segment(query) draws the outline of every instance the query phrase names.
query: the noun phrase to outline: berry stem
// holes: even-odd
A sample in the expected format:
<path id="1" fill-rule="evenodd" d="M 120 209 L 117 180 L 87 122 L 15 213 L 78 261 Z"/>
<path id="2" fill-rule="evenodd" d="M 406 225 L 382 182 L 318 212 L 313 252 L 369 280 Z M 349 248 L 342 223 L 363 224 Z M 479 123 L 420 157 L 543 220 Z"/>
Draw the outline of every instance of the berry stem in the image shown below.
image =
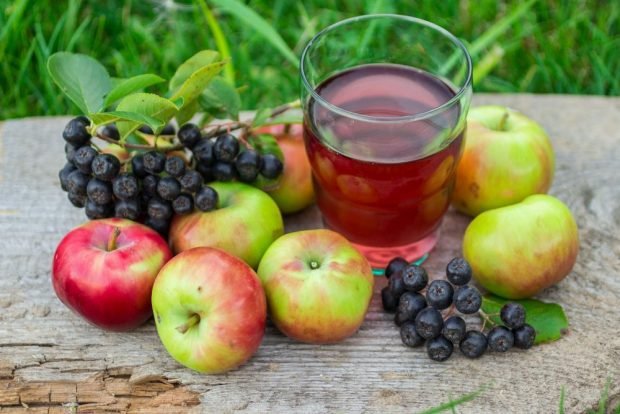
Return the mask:
<path id="1" fill-rule="evenodd" d="M 481 331 L 484 331 L 485 326 L 486 328 L 487 323 L 493 326 L 497 325 L 489 316 L 493 314 L 488 314 L 481 310 L 478 311 L 478 312 L 483 321 Z"/>
<path id="2" fill-rule="evenodd" d="M 106 251 L 110 252 L 111 251 L 115 250 L 117 247 L 116 243 L 121 231 L 119 227 L 114 227 L 109 239 L 108 240 L 106 248 Z"/>
<path id="3" fill-rule="evenodd" d="M 178 326 L 176 329 L 182 334 L 186 333 L 190 328 L 194 326 L 198 323 L 200 322 L 200 316 L 195 313 L 190 316 L 190 317 L 185 324 Z"/>

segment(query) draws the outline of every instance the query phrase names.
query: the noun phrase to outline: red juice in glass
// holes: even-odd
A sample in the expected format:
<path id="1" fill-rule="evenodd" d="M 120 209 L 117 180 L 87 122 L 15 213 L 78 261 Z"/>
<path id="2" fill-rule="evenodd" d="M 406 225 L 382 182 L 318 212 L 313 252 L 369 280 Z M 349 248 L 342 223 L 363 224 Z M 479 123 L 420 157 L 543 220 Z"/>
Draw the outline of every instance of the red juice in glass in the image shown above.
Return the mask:
<path id="1" fill-rule="evenodd" d="M 304 108 L 304 139 L 312 168 L 316 199 L 326 227 L 338 232 L 357 245 L 375 268 L 383 268 L 393 257 L 400 256 L 412 261 L 423 258 L 436 244 L 442 219 L 449 205 L 455 179 L 455 173 L 464 143 L 465 118 L 471 97 L 471 61 L 463 45 L 445 30 L 428 22 L 406 16 L 372 15 L 347 20 L 325 29 L 312 40 L 302 54 L 302 96 Z M 376 38 L 368 35 L 371 26 Z M 365 41 L 374 46 L 361 47 Z"/>

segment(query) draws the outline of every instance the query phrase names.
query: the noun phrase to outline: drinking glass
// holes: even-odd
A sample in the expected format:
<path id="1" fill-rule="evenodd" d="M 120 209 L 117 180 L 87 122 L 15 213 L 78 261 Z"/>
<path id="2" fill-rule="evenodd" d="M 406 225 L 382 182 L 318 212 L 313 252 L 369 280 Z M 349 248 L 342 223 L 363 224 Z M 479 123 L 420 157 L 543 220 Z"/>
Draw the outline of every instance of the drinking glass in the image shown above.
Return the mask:
<path id="1" fill-rule="evenodd" d="M 302 105 L 304 112 L 304 140 L 312 168 L 316 197 L 325 226 L 344 235 L 362 251 L 375 269 L 382 269 L 393 257 L 400 256 L 411 262 L 423 260 L 437 242 L 442 219 L 448 207 L 455 180 L 455 172 L 464 144 L 465 121 L 472 94 L 472 62 L 465 46 L 455 36 L 436 24 L 409 16 L 381 14 L 360 16 L 341 21 L 321 31 L 309 41 L 301 56 Z"/>

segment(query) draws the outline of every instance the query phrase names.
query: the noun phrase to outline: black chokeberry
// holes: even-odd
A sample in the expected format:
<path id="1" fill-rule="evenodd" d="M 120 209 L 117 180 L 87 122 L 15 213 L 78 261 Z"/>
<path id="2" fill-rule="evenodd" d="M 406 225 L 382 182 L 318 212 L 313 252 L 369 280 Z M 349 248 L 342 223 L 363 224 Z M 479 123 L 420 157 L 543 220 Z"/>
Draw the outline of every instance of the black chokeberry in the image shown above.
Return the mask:
<path id="1" fill-rule="evenodd" d="M 81 146 L 86 145 L 89 141 L 91 137 L 87 130 L 88 123 L 84 122 L 84 118 L 74 118 L 67 124 L 62 134 L 65 141 L 75 146 Z"/>
<path id="2" fill-rule="evenodd" d="M 132 157 L 131 162 L 132 173 L 137 177 L 140 178 L 145 178 L 148 174 L 146 170 L 145 169 L 144 163 L 144 159 L 142 154 L 137 154 Z"/>
<path id="3" fill-rule="evenodd" d="M 217 160 L 229 163 L 233 161 L 237 155 L 239 151 L 239 143 L 236 137 L 230 134 L 225 134 L 218 137 L 217 138 L 214 145 L 213 150 L 214 155 Z"/>
<path id="4" fill-rule="evenodd" d="M 433 280 L 429 285 L 426 291 L 426 297 L 429 305 L 437 309 L 446 309 L 451 305 L 453 300 L 454 292 L 452 285 L 448 281 L 442 280 Z"/>
<path id="5" fill-rule="evenodd" d="M 185 174 L 179 178 L 179 182 L 181 186 L 182 191 L 188 192 L 190 193 L 194 193 L 200 189 L 202 185 L 203 181 L 202 175 L 198 172 L 194 170 L 186 170 Z"/>
<path id="6" fill-rule="evenodd" d="M 169 229 L 170 223 L 169 219 L 159 219 L 148 217 L 144 222 L 145 225 L 149 227 L 158 232 L 161 236 L 166 237 Z"/>
<path id="7" fill-rule="evenodd" d="M 388 286 L 386 286 L 381 290 L 381 294 L 383 309 L 388 312 L 392 312 L 396 311 L 399 301 L 399 300 L 392 292 Z"/>
<path id="8" fill-rule="evenodd" d="M 92 200 L 88 199 L 85 205 L 85 213 L 88 218 L 92 220 L 111 217 L 114 213 L 114 204 L 110 203 L 103 205 L 96 204 Z"/>
<path id="9" fill-rule="evenodd" d="M 262 165 L 261 169 L 260 174 L 269 179 L 274 179 L 278 177 L 282 172 L 283 168 L 283 164 L 281 160 L 272 154 L 266 154 L 262 156 Z"/>
<path id="10" fill-rule="evenodd" d="M 398 306 L 395 317 L 395 323 L 399 326 L 406 321 L 413 321 L 419 312 L 427 307 L 427 302 L 423 295 L 413 292 L 404 292 L 399 299 Z"/>
<path id="11" fill-rule="evenodd" d="M 195 195 L 194 199 L 196 207 L 200 210 L 204 212 L 212 211 L 217 208 L 218 200 L 218 193 L 211 187 L 207 186 L 203 186 Z"/>
<path id="12" fill-rule="evenodd" d="M 86 195 L 86 190 L 90 177 L 78 170 L 74 170 L 68 174 L 66 182 L 67 191 L 73 193 L 77 195 Z"/>
<path id="13" fill-rule="evenodd" d="M 67 179 L 70 173 L 76 170 L 76 168 L 72 163 L 68 162 L 67 162 L 59 172 L 58 175 L 60 182 L 62 191 L 68 191 L 67 184 Z"/>
<path id="14" fill-rule="evenodd" d="M 185 167 L 185 163 L 181 157 L 175 156 L 171 156 L 166 159 L 165 166 L 165 172 L 174 177 L 180 177 L 184 174 L 186 169 Z"/>
<path id="15" fill-rule="evenodd" d="M 221 181 L 232 181 L 235 177 L 235 171 L 233 165 L 227 162 L 217 161 L 213 166 L 213 174 L 216 180 Z"/>
<path id="16" fill-rule="evenodd" d="M 116 198 L 121 199 L 129 199 L 133 198 L 137 196 L 139 192 L 139 187 L 137 178 L 133 174 L 129 173 L 123 173 L 114 178 L 112 182 L 113 193 Z"/>
<path id="17" fill-rule="evenodd" d="M 514 342 L 514 346 L 521 349 L 528 349 L 532 347 L 534 343 L 536 335 L 536 332 L 532 326 L 528 324 L 524 324 L 524 325 L 518 328 L 513 330 Z"/>
<path id="18" fill-rule="evenodd" d="M 176 198 L 172 202 L 172 206 L 173 210 L 176 214 L 183 215 L 188 214 L 192 212 L 194 208 L 192 195 L 182 193 Z"/>
<path id="19" fill-rule="evenodd" d="M 401 257 L 396 257 L 391 260 L 390 261 L 387 265 L 384 272 L 385 277 L 390 278 L 392 274 L 398 273 L 402 270 L 409 264 L 407 260 Z"/>
<path id="20" fill-rule="evenodd" d="M 505 352 L 509 350 L 514 344 L 514 336 L 512 332 L 507 328 L 503 326 L 496 326 L 490 330 L 487 336 L 488 345 L 490 349 L 496 352 Z"/>
<path id="21" fill-rule="evenodd" d="M 448 264 L 446 268 L 446 272 L 447 278 L 451 283 L 458 286 L 467 284 L 471 280 L 472 274 L 472 270 L 468 262 L 463 258 L 453 258 Z"/>
<path id="22" fill-rule="evenodd" d="M 100 133 L 104 136 L 105 136 L 116 141 L 120 141 L 120 134 L 118 129 L 115 124 L 107 124 L 100 129 Z"/>
<path id="23" fill-rule="evenodd" d="M 89 199 L 96 204 L 102 205 L 106 205 L 113 200 L 113 196 L 112 185 L 108 182 L 107 182 L 94 178 L 88 182 L 87 189 L 87 195 Z"/>
<path id="24" fill-rule="evenodd" d="M 500 317 L 505 326 L 510 329 L 517 329 L 521 327 L 525 324 L 526 314 L 525 308 L 521 304 L 513 302 L 509 302 L 502 307 L 500 313 Z"/>
<path id="25" fill-rule="evenodd" d="M 74 206 L 78 208 L 80 208 L 84 207 L 87 201 L 87 197 L 85 195 L 68 192 L 67 195 L 69 200 L 72 204 Z"/>
<path id="26" fill-rule="evenodd" d="M 150 197 L 157 196 L 157 188 L 159 181 L 159 177 L 155 175 L 148 175 L 142 179 L 142 189 L 144 194 Z"/>
<path id="27" fill-rule="evenodd" d="M 480 309 L 482 302 L 482 297 L 478 289 L 472 286 L 468 285 L 462 285 L 464 286 L 459 286 L 454 294 L 454 302 L 456 309 L 460 312 L 464 314 L 472 314 L 476 312 Z"/>
<path id="28" fill-rule="evenodd" d="M 194 157 L 198 162 L 206 166 L 212 165 L 214 161 L 213 147 L 213 143 L 210 139 L 202 138 L 193 146 L 192 151 Z"/>
<path id="29" fill-rule="evenodd" d="M 140 216 L 140 203 L 137 197 L 130 199 L 123 199 L 115 201 L 115 217 L 128 219 L 131 220 L 137 220 Z"/>
<path id="30" fill-rule="evenodd" d="M 73 159 L 73 164 L 81 171 L 86 174 L 90 174 L 92 170 L 91 169 L 91 165 L 94 159 L 98 153 L 95 149 L 90 146 L 82 146 L 76 150 Z"/>
<path id="31" fill-rule="evenodd" d="M 441 335 L 438 336 L 427 341 L 426 345 L 427 353 L 430 359 L 440 362 L 447 360 L 453 352 L 453 344 L 447 339 Z"/>
<path id="32" fill-rule="evenodd" d="M 163 135 L 173 135 L 176 133 L 174 125 L 170 124 L 165 125 L 161 131 L 160 134 Z"/>
<path id="33" fill-rule="evenodd" d="M 417 332 L 425 339 L 429 339 L 437 337 L 441 333 L 443 326 L 443 319 L 441 313 L 436 309 L 432 307 L 427 307 L 418 313 L 415 319 L 415 324 Z"/>
<path id="34" fill-rule="evenodd" d="M 392 274 L 392 275 L 389 279 L 388 283 L 388 287 L 391 291 L 394 296 L 398 299 L 400 299 L 400 296 L 405 292 L 405 288 L 402 275 L 401 273 Z"/>
<path id="35" fill-rule="evenodd" d="M 214 180 L 213 167 L 212 165 L 207 165 L 200 162 L 198 162 L 195 167 L 198 172 L 200 173 L 203 178 L 204 182 L 210 182 Z"/>
<path id="36" fill-rule="evenodd" d="M 255 181 L 259 173 L 261 165 L 261 157 L 256 151 L 251 149 L 247 149 L 240 153 L 235 160 L 235 168 L 239 177 L 239 180 L 243 182 L 250 182 Z"/>
<path id="37" fill-rule="evenodd" d="M 428 275 L 425 269 L 421 266 L 413 264 L 409 264 L 404 267 L 401 272 L 403 280 L 404 285 L 406 290 L 416 292 L 421 290 L 427 286 L 428 282 Z"/>
<path id="38" fill-rule="evenodd" d="M 401 339 L 404 345 L 411 347 L 417 347 L 423 345 L 425 340 L 418 333 L 415 327 L 415 323 L 411 321 L 407 321 L 402 324 L 400 329 L 400 333 Z"/>
<path id="39" fill-rule="evenodd" d="M 109 154 L 98 154 L 93 161 L 91 165 L 93 175 L 97 178 L 101 180 L 107 181 L 111 181 L 119 173 L 121 165 L 119 160 L 116 156 Z"/>
<path id="40" fill-rule="evenodd" d="M 442 335 L 455 344 L 459 344 L 464 337 L 466 332 L 466 322 L 459 316 L 455 315 L 448 318 L 444 321 L 444 325 L 442 331 Z"/>
<path id="41" fill-rule="evenodd" d="M 165 155 L 160 152 L 156 151 L 148 151 L 143 156 L 144 168 L 147 173 L 154 174 L 158 174 L 164 171 L 166 158 Z"/>
<path id="42" fill-rule="evenodd" d="M 182 145 L 189 149 L 191 149 L 200 141 L 201 137 L 201 133 L 199 128 L 197 125 L 190 123 L 186 123 L 178 130 L 177 136 Z"/>
<path id="43" fill-rule="evenodd" d="M 477 358 L 483 355 L 487 348 L 487 338 L 483 333 L 479 331 L 471 330 L 466 333 L 465 336 L 459 345 L 460 350 L 463 355 L 469 358 Z"/>
<path id="44" fill-rule="evenodd" d="M 139 127 L 138 130 L 139 131 L 145 134 L 153 135 L 154 133 L 153 129 L 149 126 L 147 125 L 143 125 Z"/>
<path id="45" fill-rule="evenodd" d="M 179 183 L 176 178 L 168 176 L 160 179 L 157 188 L 157 192 L 159 196 L 165 200 L 171 201 L 178 197 L 181 192 L 181 187 Z"/>
<path id="46" fill-rule="evenodd" d="M 173 212 L 172 207 L 170 203 L 164 200 L 157 198 L 151 198 L 148 202 L 147 209 L 147 213 L 150 218 L 161 220 L 168 220 L 172 216 Z"/>
<path id="47" fill-rule="evenodd" d="M 76 146 L 69 143 L 65 143 L 65 147 L 64 148 L 67 162 L 73 163 L 74 161 L 76 151 L 82 146 Z"/>

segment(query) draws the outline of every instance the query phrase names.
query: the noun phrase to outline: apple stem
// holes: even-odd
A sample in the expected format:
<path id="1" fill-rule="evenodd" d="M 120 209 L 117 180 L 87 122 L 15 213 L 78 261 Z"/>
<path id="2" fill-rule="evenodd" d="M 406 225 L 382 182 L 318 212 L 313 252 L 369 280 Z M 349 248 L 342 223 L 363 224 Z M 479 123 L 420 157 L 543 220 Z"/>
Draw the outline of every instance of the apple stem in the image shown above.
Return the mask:
<path id="1" fill-rule="evenodd" d="M 112 232 L 108 241 L 106 251 L 111 251 L 115 250 L 117 246 L 116 245 L 117 239 L 120 234 L 121 231 L 119 227 L 114 227 L 113 231 Z"/>
<path id="2" fill-rule="evenodd" d="M 190 317 L 185 324 L 178 326 L 176 329 L 182 334 L 186 333 L 190 328 L 194 326 L 199 322 L 200 322 L 200 316 L 195 313 L 190 316 Z"/>
<path id="3" fill-rule="evenodd" d="M 505 111 L 502 117 L 499 122 L 498 127 L 499 131 L 505 131 L 506 123 L 508 119 L 509 115 L 509 113 Z"/>

